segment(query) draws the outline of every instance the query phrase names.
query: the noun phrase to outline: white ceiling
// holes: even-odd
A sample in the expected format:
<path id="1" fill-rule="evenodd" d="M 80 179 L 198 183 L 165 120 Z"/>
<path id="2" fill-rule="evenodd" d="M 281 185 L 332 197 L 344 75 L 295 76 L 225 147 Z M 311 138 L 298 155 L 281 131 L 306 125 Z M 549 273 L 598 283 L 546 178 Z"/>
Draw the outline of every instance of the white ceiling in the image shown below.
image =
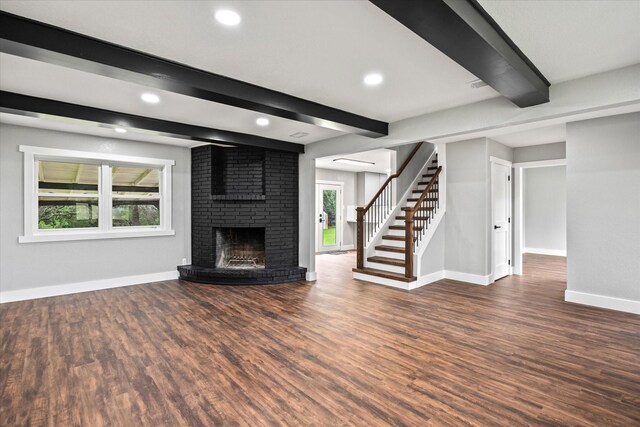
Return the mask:
<path id="1" fill-rule="evenodd" d="M 3 0 L 0 6 L 2 10 L 24 16 L 210 71 L 372 118 L 391 122 L 425 113 L 499 96 L 491 87 L 472 89 L 468 84 L 477 78 L 368 1 L 74 1 L 19 1 Z M 214 20 L 213 13 L 220 8 L 232 8 L 241 14 L 243 20 L 238 27 L 223 27 Z M 373 89 L 362 84 L 363 76 L 373 70 L 385 75 L 382 85 Z M 116 101 L 120 93 L 110 93 L 109 100 Z"/>
<path id="2" fill-rule="evenodd" d="M 201 142 L 164 135 L 154 132 L 137 129 L 131 129 L 126 133 L 123 134 L 114 132 L 113 128 L 98 123 L 80 120 L 45 115 L 29 116 L 19 115 L 7 113 L 0 113 L 0 122 L 13 125 L 37 128 L 65 132 L 120 139 L 180 146 L 189 148 L 205 144 Z"/>
<path id="3" fill-rule="evenodd" d="M 620 68 L 640 62 L 640 0 L 551 0 L 543 1 L 521 0 L 500 1 L 492 0 L 479 0 L 481 5 L 552 84 L 614 69 Z"/>
<path id="4" fill-rule="evenodd" d="M 27 1 L 1 0 L 0 9 L 82 33 L 193 66 L 365 116 L 389 122 L 499 96 L 490 86 L 472 90 L 469 84 L 475 77 L 368 1 L 131 1 L 57 0 Z M 640 1 L 519 1 L 479 1 L 523 51 L 553 83 L 640 62 Z M 255 120 L 259 115 L 253 112 L 158 90 L 163 102 L 154 106 L 141 103 L 138 95 L 147 89 L 143 86 L 0 53 L 0 89 L 191 124 L 253 134 L 298 143 L 308 143 L 336 136 L 341 132 L 275 117 L 268 128 L 256 127 Z M 557 141 L 559 130 L 501 136 L 507 145 L 518 146 Z M 113 137 L 189 145 L 193 142 L 133 130 Z M 241 25 L 232 28 L 222 26 L 213 19 L 213 12 L 222 8 L 234 9 L 242 15 Z M 81 132 L 81 125 L 26 118 L 15 118 L 22 123 L 35 123 L 39 126 Z M 362 84 L 363 75 L 373 71 L 383 73 L 385 81 L 373 89 Z M 86 133 L 113 132 L 93 123 Z M 295 132 L 306 132 L 310 135 L 299 140 L 288 136 Z"/>
<path id="5" fill-rule="evenodd" d="M 566 141 L 566 124 L 559 124 L 557 125 L 549 126 L 532 129 L 501 135 L 491 136 L 491 139 L 510 147 L 519 147 L 552 143 L 561 142 Z"/>
<path id="6" fill-rule="evenodd" d="M 248 133 L 275 139 L 304 144 L 339 135 L 340 132 L 304 123 L 261 114 L 251 111 L 161 90 L 150 90 L 145 86 L 20 57 L 0 53 L 0 89 L 25 94 L 138 115 L 219 129 Z M 143 103 L 139 96 L 145 92 L 153 92 L 160 96 L 161 102 L 154 105 Z M 254 121 L 259 117 L 269 117 L 271 124 L 266 127 L 257 126 Z M 307 132 L 308 136 L 301 138 L 294 138 L 289 135 L 296 132 Z"/>
<path id="7" fill-rule="evenodd" d="M 316 168 L 328 169 L 353 172 L 373 172 L 387 174 L 391 169 L 391 159 L 395 152 L 387 149 L 382 149 L 378 150 L 374 150 L 352 154 L 327 157 L 316 159 Z M 371 162 L 375 164 L 370 166 L 362 165 L 354 165 L 335 162 L 333 160 L 341 158 Z"/>

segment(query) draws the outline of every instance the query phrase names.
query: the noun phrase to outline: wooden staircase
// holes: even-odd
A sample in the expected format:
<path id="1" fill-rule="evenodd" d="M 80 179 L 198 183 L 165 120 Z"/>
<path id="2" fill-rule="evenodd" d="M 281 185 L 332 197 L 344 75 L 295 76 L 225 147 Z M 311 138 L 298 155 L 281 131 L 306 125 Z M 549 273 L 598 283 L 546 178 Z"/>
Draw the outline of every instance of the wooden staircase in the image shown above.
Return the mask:
<path id="1" fill-rule="evenodd" d="M 414 282 L 418 279 L 414 274 L 413 257 L 417 244 L 433 218 L 439 206 L 439 197 L 438 178 L 441 170 L 436 153 L 421 175 L 414 187 L 392 218 L 385 218 L 385 223 L 379 227 L 379 231 L 372 236 L 370 231 L 367 235 L 365 224 L 370 207 L 375 206 L 377 194 L 366 208 L 358 208 L 357 247 L 358 255 L 357 266 L 353 270 L 355 278 L 381 283 L 380 278 L 384 281 L 407 283 Z M 365 258 L 365 242 L 370 242 L 379 234 L 381 244 L 375 246 Z M 396 176 L 400 174 L 412 156 L 410 156 Z M 378 194 L 383 194 L 384 189 L 393 176 L 383 186 Z"/>

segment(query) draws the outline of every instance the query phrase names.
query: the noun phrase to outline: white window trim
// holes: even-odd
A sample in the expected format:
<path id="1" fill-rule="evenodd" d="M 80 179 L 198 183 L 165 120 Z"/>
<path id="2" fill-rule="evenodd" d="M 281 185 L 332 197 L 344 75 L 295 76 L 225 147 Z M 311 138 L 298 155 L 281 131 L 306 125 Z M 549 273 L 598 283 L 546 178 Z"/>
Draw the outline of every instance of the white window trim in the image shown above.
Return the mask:
<path id="1" fill-rule="evenodd" d="M 174 160 L 150 158 L 121 155 L 19 145 L 19 151 L 24 153 L 23 186 L 24 209 L 23 213 L 24 225 L 23 235 L 17 239 L 21 243 L 102 239 L 143 237 L 176 235 L 172 227 L 171 210 L 172 168 L 175 164 Z M 53 160 L 84 161 L 92 161 L 101 165 L 99 172 L 99 194 L 100 200 L 99 229 L 72 229 L 42 230 L 38 229 L 37 174 L 35 163 L 38 158 L 49 158 Z M 111 166 L 115 163 L 130 166 L 152 166 L 161 168 L 161 177 L 159 185 L 160 199 L 160 226 L 122 227 L 112 227 L 111 216 L 111 192 L 102 193 L 100 189 L 104 187 L 111 188 Z"/>

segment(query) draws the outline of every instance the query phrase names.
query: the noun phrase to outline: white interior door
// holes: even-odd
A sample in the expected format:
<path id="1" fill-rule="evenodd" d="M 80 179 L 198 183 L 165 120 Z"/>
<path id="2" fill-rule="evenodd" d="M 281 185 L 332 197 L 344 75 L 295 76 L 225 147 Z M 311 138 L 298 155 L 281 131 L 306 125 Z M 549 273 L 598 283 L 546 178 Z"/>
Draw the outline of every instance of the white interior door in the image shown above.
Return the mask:
<path id="1" fill-rule="evenodd" d="M 492 247 L 493 279 L 497 280 L 510 274 L 511 254 L 511 167 L 504 164 L 492 162 L 491 165 L 492 211 Z"/>
<path id="2" fill-rule="evenodd" d="M 317 250 L 320 252 L 340 249 L 342 236 L 342 193 L 340 185 L 328 184 L 317 184 L 316 194 L 317 196 L 317 211 L 316 215 L 317 233 Z"/>

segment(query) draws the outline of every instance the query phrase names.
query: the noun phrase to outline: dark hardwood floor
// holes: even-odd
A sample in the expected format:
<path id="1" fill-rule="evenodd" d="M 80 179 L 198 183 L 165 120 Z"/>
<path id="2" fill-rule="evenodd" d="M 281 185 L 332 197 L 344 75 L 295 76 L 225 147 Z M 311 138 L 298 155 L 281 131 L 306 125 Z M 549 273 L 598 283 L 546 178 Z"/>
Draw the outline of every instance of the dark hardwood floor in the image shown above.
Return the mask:
<path id="1" fill-rule="evenodd" d="M 214 286 L 174 281 L 0 305 L 0 426 L 28 425 L 71 426 L 289 425 L 436 426 L 555 425 L 640 426 L 640 316 L 563 303 L 565 268 L 563 257 L 527 256 L 525 276 L 505 278 L 487 288 L 446 280 L 409 292 L 355 281 L 350 278 L 356 255 L 318 255 L 319 282 L 249 287 Z"/>

